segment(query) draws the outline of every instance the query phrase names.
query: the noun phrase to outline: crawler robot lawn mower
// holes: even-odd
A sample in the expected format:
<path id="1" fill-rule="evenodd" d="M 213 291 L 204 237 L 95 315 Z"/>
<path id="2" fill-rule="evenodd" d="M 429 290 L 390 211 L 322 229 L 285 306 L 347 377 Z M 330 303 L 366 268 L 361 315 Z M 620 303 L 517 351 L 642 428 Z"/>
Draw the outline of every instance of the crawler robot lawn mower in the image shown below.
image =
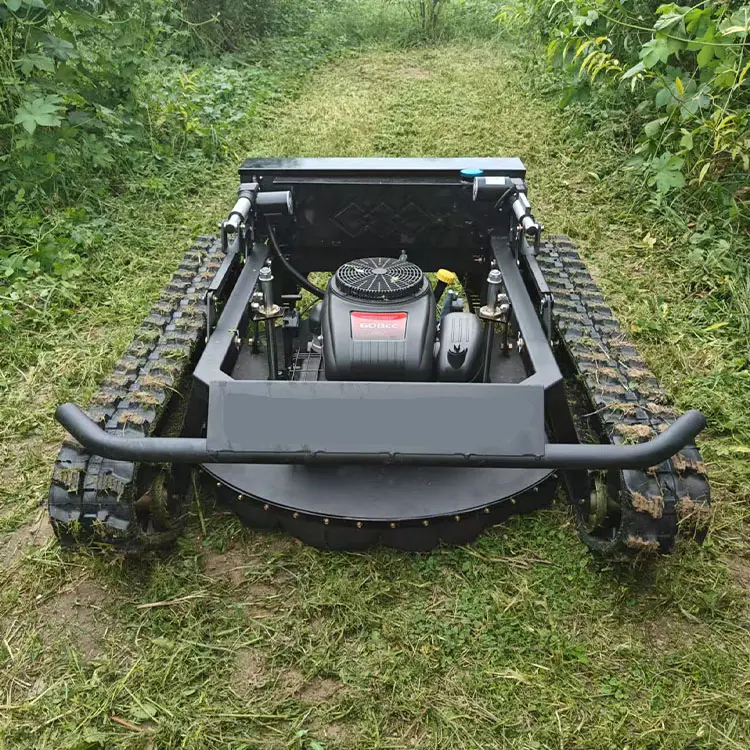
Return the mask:
<path id="1" fill-rule="evenodd" d="M 240 168 L 239 198 L 217 238 L 202 238 L 191 248 L 111 375 L 102 384 L 85 412 L 72 404 L 60 405 L 55 416 L 68 432 L 55 465 L 49 500 L 50 519 L 62 543 L 91 540 L 137 550 L 170 542 L 178 533 L 195 485 L 196 467 L 211 480 L 220 500 L 251 526 L 282 530 L 320 548 L 359 549 L 378 544 L 414 551 L 470 541 L 488 525 L 550 504 L 559 481 L 565 488 L 582 541 L 598 554 L 671 550 L 680 531 L 702 539 L 708 518 L 709 487 L 694 439 L 706 422 L 699 411 L 678 415 L 619 325 L 568 238 L 544 238 L 527 199 L 524 165 L 516 158 L 473 159 L 249 159 Z"/>

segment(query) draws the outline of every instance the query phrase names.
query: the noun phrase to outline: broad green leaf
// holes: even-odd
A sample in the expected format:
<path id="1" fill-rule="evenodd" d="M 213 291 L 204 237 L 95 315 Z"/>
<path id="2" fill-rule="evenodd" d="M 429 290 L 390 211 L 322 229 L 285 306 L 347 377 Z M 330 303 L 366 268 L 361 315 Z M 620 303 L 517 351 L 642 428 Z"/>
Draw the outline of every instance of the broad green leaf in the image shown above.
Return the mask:
<path id="1" fill-rule="evenodd" d="M 655 186 L 658 192 L 663 195 L 667 193 L 672 189 L 682 187 L 686 182 L 681 170 L 685 160 L 680 157 L 674 156 L 670 152 L 666 152 L 659 157 L 652 160 L 651 167 L 652 175 L 649 179 L 649 184 Z"/>
<path id="2" fill-rule="evenodd" d="M 725 36 L 732 34 L 736 34 L 739 36 L 747 36 L 750 32 L 750 5 L 744 5 L 739 8 L 725 21 L 720 26 L 721 33 Z"/>
<path id="3" fill-rule="evenodd" d="M 669 118 L 664 117 L 649 122 L 644 126 L 644 130 L 645 134 L 649 137 L 653 137 L 657 135 L 661 130 L 662 126 L 667 122 Z"/>
<path id="4" fill-rule="evenodd" d="M 644 71 L 645 66 L 642 60 L 627 70 L 622 76 L 622 80 L 628 79 Z"/>
<path id="5" fill-rule="evenodd" d="M 654 29 L 661 30 L 665 30 L 673 27 L 677 25 L 681 25 L 684 19 L 682 15 L 677 13 L 669 13 L 658 19 L 654 25 Z"/>
<path id="6" fill-rule="evenodd" d="M 750 33 L 750 5 L 745 5 L 732 14 L 730 18 L 721 23 L 720 28 L 720 33 L 725 36 L 733 35 L 746 36 Z"/>
<path id="7" fill-rule="evenodd" d="M 687 31 L 691 33 L 691 34 L 696 32 L 697 25 L 704 19 L 711 20 L 712 9 L 710 8 L 693 7 L 685 14 L 684 19 L 685 17 Z"/>
<path id="8" fill-rule="evenodd" d="M 22 0 L 5 0 L 6 6 L 10 11 L 15 12 L 19 10 L 22 4 Z"/>
<path id="9" fill-rule="evenodd" d="M 651 40 L 642 46 L 639 55 L 646 69 L 652 68 L 660 62 L 667 62 L 670 55 L 668 40 L 658 37 Z"/>
<path id="10" fill-rule="evenodd" d="M 78 57 L 77 51 L 72 43 L 51 34 L 48 34 L 45 39 L 44 46 L 48 53 L 56 59 L 64 61 Z"/>
<path id="11" fill-rule="evenodd" d="M 683 119 L 687 119 L 691 116 L 697 114 L 699 110 L 704 109 L 711 105 L 711 98 L 706 92 L 706 88 L 703 84 L 700 90 L 694 93 L 695 89 L 695 84 L 691 81 L 694 84 L 688 88 L 689 97 L 680 102 L 681 114 Z"/>
<path id="12" fill-rule="evenodd" d="M 47 56 L 36 53 L 31 53 L 19 59 L 16 63 L 24 75 L 27 75 L 36 69 L 48 72 L 54 72 L 55 68 L 54 61 Z"/>
<path id="13" fill-rule="evenodd" d="M 693 146 L 693 135 L 688 131 L 683 131 L 683 134 L 680 143 L 681 148 L 688 150 L 692 150 Z"/>
<path id="14" fill-rule="evenodd" d="M 672 36 L 671 36 L 666 39 L 667 47 L 670 55 L 672 54 L 676 54 L 683 50 L 687 48 L 688 44 L 680 39 Z"/>
<path id="15" fill-rule="evenodd" d="M 732 67 L 725 67 L 717 71 L 717 72 L 713 82 L 716 87 L 721 88 L 728 89 L 733 87 L 735 83 L 736 70 Z"/>
<path id="16" fill-rule="evenodd" d="M 675 104 L 673 95 L 671 89 L 665 86 L 659 89 L 654 99 L 655 105 L 660 108 Z"/>
<path id="17" fill-rule="evenodd" d="M 38 126 L 56 127 L 61 124 L 61 118 L 59 112 L 62 98 L 54 95 L 40 96 L 31 101 L 27 100 L 17 109 L 13 124 L 21 124 L 28 133 L 33 134 Z"/>
<path id="18" fill-rule="evenodd" d="M 711 161 L 707 161 L 703 166 L 700 171 L 698 179 L 698 184 L 700 185 L 705 177 L 707 172 L 711 165 Z"/>
<path id="19" fill-rule="evenodd" d="M 697 62 L 700 67 L 705 67 L 713 60 L 714 56 L 714 49 L 713 45 L 703 45 L 697 55 Z"/>

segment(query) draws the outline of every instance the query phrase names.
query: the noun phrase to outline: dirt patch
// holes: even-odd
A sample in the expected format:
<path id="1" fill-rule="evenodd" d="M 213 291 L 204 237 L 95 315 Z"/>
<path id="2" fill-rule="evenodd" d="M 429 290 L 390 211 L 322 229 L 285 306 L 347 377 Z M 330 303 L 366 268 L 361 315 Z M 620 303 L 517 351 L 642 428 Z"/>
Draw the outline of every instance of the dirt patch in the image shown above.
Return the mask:
<path id="1" fill-rule="evenodd" d="M 333 679 L 305 678 L 304 674 L 294 666 L 275 668 L 271 666 L 265 656 L 256 649 L 244 648 L 236 653 L 234 668 L 230 680 L 231 687 L 239 695 L 246 698 L 252 696 L 256 691 L 272 689 L 279 697 L 294 698 L 309 704 L 319 704 L 328 701 L 343 687 L 341 683 Z"/>
<path id="2" fill-rule="evenodd" d="M 420 79 L 425 79 L 430 77 L 431 75 L 430 71 L 419 67 L 403 67 L 397 70 L 397 75 L 405 78 Z"/>
<path id="3" fill-rule="evenodd" d="M 247 562 L 240 549 L 231 549 L 224 553 L 217 553 L 209 552 L 204 557 L 204 573 L 208 576 L 215 579 L 226 581 L 236 587 L 245 581 L 245 569 Z"/>
<path id="4" fill-rule="evenodd" d="M 733 580 L 745 593 L 750 598 L 750 560 L 736 556 L 726 558 L 726 563 Z"/>
<path id="5" fill-rule="evenodd" d="M 248 588 L 244 603 L 246 612 L 248 616 L 254 619 L 263 619 L 271 617 L 281 609 L 283 604 L 286 600 L 280 594 L 279 589 L 265 582 L 254 582 Z"/>
<path id="6" fill-rule="evenodd" d="M 321 733 L 324 738 L 338 744 L 343 744 L 352 738 L 353 733 L 351 727 L 340 723 L 334 723 L 323 728 Z"/>
<path id="7" fill-rule="evenodd" d="M 264 688 L 271 680 L 271 675 L 266 660 L 258 653 L 250 649 L 242 649 L 237 653 L 234 668 L 230 682 L 231 686 L 238 695 L 245 697 L 251 695 L 254 691 Z"/>
<path id="8" fill-rule="evenodd" d="M 301 701 L 308 703 L 315 704 L 326 702 L 339 692 L 343 686 L 339 681 L 332 679 L 319 679 L 315 678 L 306 682 L 304 686 L 299 690 L 298 697 Z"/>
<path id="9" fill-rule="evenodd" d="M 325 741 L 325 746 L 326 750 L 337 748 L 356 748 L 363 747 L 356 726 L 345 722 L 333 722 L 329 724 L 319 717 L 313 715 L 310 727 L 310 737 Z"/>
<path id="10" fill-rule="evenodd" d="M 55 536 L 45 514 L 40 513 L 35 521 L 6 534 L 0 535 L 0 567 L 7 568 L 17 561 L 29 549 L 35 547 L 41 547 Z"/>
<path id="11" fill-rule="evenodd" d="M 668 652 L 682 650 L 690 647 L 711 635 L 710 628 L 700 623 L 691 623 L 677 617 L 673 618 L 663 617 L 656 620 L 643 621 L 642 630 L 644 640 L 652 646 L 657 652 Z"/>
<path id="12" fill-rule="evenodd" d="M 286 667 L 278 674 L 277 683 L 278 688 L 284 695 L 288 696 L 297 695 L 304 685 L 305 681 L 304 675 L 294 667 Z"/>
<path id="13" fill-rule="evenodd" d="M 104 654 L 107 633 L 112 620 L 103 608 L 110 596 L 106 589 L 92 581 L 83 581 L 74 588 L 45 603 L 39 610 L 39 622 L 38 631 L 44 643 L 62 642 L 72 646 L 79 650 L 87 660 L 95 660 Z"/>

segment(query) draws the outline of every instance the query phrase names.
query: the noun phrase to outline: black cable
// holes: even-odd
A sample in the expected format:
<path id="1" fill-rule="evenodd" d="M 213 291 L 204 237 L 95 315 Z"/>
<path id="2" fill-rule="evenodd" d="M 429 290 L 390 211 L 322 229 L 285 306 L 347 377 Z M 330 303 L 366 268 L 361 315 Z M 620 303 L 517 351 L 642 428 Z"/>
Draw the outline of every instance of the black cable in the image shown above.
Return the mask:
<path id="1" fill-rule="evenodd" d="M 287 272 L 293 276 L 299 283 L 305 289 L 320 299 L 324 299 L 325 292 L 307 279 L 305 276 L 295 269 L 283 255 L 270 220 L 267 217 L 267 224 L 269 236 L 273 250 Z"/>

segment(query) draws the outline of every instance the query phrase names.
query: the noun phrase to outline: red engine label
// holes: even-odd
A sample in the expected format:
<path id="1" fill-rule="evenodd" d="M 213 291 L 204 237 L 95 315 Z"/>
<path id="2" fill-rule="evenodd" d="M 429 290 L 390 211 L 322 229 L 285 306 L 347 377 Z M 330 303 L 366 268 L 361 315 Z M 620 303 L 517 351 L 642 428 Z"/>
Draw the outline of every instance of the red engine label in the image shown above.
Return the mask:
<path id="1" fill-rule="evenodd" d="M 357 340 L 375 340 L 396 341 L 405 340 L 406 327 L 408 314 L 404 312 L 387 313 L 351 312 L 351 323 L 352 339 Z"/>

